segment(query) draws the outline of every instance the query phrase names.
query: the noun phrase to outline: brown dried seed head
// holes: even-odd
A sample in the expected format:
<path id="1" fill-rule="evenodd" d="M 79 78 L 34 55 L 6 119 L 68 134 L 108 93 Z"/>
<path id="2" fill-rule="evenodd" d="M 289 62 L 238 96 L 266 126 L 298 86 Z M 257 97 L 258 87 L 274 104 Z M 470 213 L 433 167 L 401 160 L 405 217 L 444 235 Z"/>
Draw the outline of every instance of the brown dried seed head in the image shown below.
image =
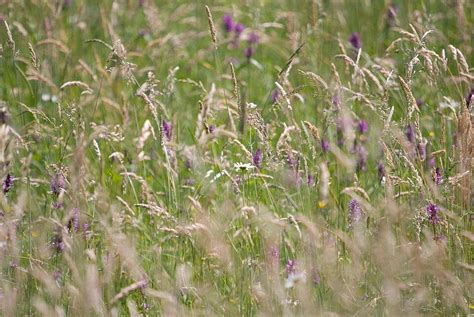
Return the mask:
<path id="1" fill-rule="evenodd" d="M 214 44 L 216 51 L 217 49 L 217 34 L 215 26 L 213 20 L 212 14 L 208 6 L 206 5 L 205 7 L 207 16 L 208 18 L 209 27 L 211 35 L 212 41 Z"/>

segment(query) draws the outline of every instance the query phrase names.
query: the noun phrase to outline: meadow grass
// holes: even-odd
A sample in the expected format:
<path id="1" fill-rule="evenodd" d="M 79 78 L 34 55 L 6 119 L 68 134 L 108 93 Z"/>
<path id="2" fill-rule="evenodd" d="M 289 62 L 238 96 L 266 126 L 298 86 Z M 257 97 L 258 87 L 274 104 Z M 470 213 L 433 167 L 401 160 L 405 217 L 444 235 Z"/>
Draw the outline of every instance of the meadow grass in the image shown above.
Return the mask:
<path id="1" fill-rule="evenodd" d="M 0 196 L 0 307 L 4 316 L 257 316 L 466 316 L 474 311 L 473 194 L 474 134 L 472 125 L 474 12 L 473 1 L 265 0 L 232 1 L 73 0 L 0 0 L 0 175 L 3 187 Z"/>

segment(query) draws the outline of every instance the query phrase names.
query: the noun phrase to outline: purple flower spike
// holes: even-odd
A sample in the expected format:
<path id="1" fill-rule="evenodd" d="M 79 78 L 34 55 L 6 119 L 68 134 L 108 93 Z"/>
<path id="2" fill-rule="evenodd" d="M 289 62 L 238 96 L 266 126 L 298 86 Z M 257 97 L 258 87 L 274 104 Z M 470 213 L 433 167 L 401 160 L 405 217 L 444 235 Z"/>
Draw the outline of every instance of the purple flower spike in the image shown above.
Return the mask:
<path id="1" fill-rule="evenodd" d="M 355 149 L 355 153 L 357 156 L 357 170 L 361 171 L 365 171 L 366 169 L 367 161 L 368 157 L 368 153 L 364 146 L 359 144 L 360 145 L 356 145 Z"/>
<path id="2" fill-rule="evenodd" d="M 359 222 L 362 218 L 363 214 L 362 209 L 358 201 L 354 199 L 351 199 L 348 206 L 349 213 L 348 217 L 349 221 L 349 225 L 352 226 L 352 224 Z"/>
<path id="3" fill-rule="evenodd" d="M 186 158 L 185 161 L 185 167 L 189 170 L 191 170 L 193 167 L 193 162 L 190 158 Z"/>
<path id="4" fill-rule="evenodd" d="M 471 88 L 470 92 L 466 95 L 465 100 L 467 108 L 470 108 L 470 106 L 472 102 L 474 95 L 474 88 Z"/>
<path id="5" fill-rule="evenodd" d="M 77 232 L 78 232 L 79 228 L 79 210 L 78 208 L 74 208 L 72 212 L 72 216 L 68 222 L 67 227 L 69 232 L 71 233 L 72 231 Z"/>
<path id="6" fill-rule="evenodd" d="M 443 181 L 442 172 L 441 174 L 441 170 L 438 166 L 435 170 L 434 180 L 436 185 L 440 185 Z"/>
<path id="7" fill-rule="evenodd" d="M 392 27 L 396 25 L 397 7 L 393 4 L 389 6 L 387 12 L 387 21 L 388 25 Z"/>
<path id="8" fill-rule="evenodd" d="M 426 210 L 428 217 L 429 221 L 434 225 L 436 225 L 439 221 L 440 220 L 439 217 L 438 212 L 439 214 L 439 207 L 431 202 L 429 202 L 426 208 Z"/>
<path id="9" fill-rule="evenodd" d="M 63 203 L 59 201 L 55 201 L 54 203 L 53 201 L 52 208 L 57 209 L 61 209 L 65 206 L 64 205 Z"/>
<path id="10" fill-rule="evenodd" d="M 358 129 L 361 134 L 363 134 L 367 132 L 369 128 L 368 125 L 367 121 L 363 120 L 360 120 L 358 123 Z"/>
<path id="11" fill-rule="evenodd" d="M 258 44 L 258 43 L 260 39 L 259 35 L 255 32 L 251 32 L 249 35 L 248 40 L 249 44 Z"/>
<path id="12" fill-rule="evenodd" d="M 406 130 L 405 134 L 409 142 L 414 143 L 415 143 L 415 136 L 414 131 L 412 125 L 410 125 L 410 124 L 406 126 Z"/>
<path id="13" fill-rule="evenodd" d="M 274 89 L 271 94 L 271 97 L 270 97 L 273 104 L 277 102 L 280 95 L 280 93 L 278 89 Z"/>
<path id="14" fill-rule="evenodd" d="M 245 26 L 243 24 L 239 23 L 237 25 L 236 23 L 234 30 L 237 36 L 240 36 L 244 30 L 245 28 Z"/>
<path id="15" fill-rule="evenodd" d="M 287 156 L 287 162 L 289 166 L 291 169 L 295 169 L 297 167 L 298 161 L 296 158 L 295 159 L 291 153 L 288 153 Z"/>
<path id="16" fill-rule="evenodd" d="M 272 264 L 276 264 L 278 263 L 280 254 L 278 246 L 274 245 L 270 247 L 269 254 L 270 259 Z"/>
<path id="17" fill-rule="evenodd" d="M 314 186 L 315 183 L 314 178 L 311 174 L 308 174 L 307 179 L 307 185 L 310 186 Z"/>
<path id="18" fill-rule="evenodd" d="M 223 23 L 224 29 L 226 32 L 230 32 L 234 30 L 235 24 L 231 15 L 227 14 L 226 13 L 223 17 Z"/>
<path id="19" fill-rule="evenodd" d="M 250 46 L 245 49 L 244 54 L 247 59 L 250 59 L 253 55 L 255 51 L 256 50 L 252 47 Z"/>
<path id="20" fill-rule="evenodd" d="M 321 146 L 323 153 L 327 153 L 329 151 L 330 145 L 329 141 L 326 139 L 321 139 Z"/>
<path id="21" fill-rule="evenodd" d="M 208 132 L 212 134 L 213 133 L 215 132 L 216 126 L 212 124 L 210 126 L 209 124 L 208 131 Z"/>
<path id="22" fill-rule="evenodd" d="M 51 246 L 54 250 L 58 252 L 62 252 L 65 248 L 65 244 L 64 244 L 62 236 L 58 233 L 54 235 L 51 242 Z"/>
<path id="23" fill-rule="evenodd" d="M 261 150 L 259 149 L 258 148 L 253 156 L 253 163 L 257 168 L 261 168 L 261 166 L 263 159 L 263 154 Z"/>
<path id="24" fill-rule="evenodd" d="M 60 173 L 59 172 L 55 174 L 51 180 L 50 187 L 53 194 L 58 195 L 64 190 L 65 186 L 65 180 L 64 176 Z"/>
<path id="25" fill-rule="evenodd" d="M 6 108 L 1 109 L 0 107 L 0 124 L 4 124 L 8 122 L 10 118 L 10 114 Z"/>
<path id="26" fill-rule="evenodd" d="M 434 156 L 430 156 L 430 159 L 428 161 L 428 165 L 430 168 L 434 168 L 436 165 L 436 160 Z"/>
<path id="27" fill-rule="evenodd" d="M 424 161 L 426 158 L 426 148 L 427 142 L 426 140 L 422 140 L 417 146 L 418 152 L 419 155 L 421 160 Z"/>
<path id="28" fill-rule="evenodd" d="M 338 95 L 339 94 L 335 94 L 335 96 L 334 94 L 331 100 L 333 105 L 338 108 L 340 105 L 340 99 Z"/>
<path id="29" fill-rule="evenodd" d="M 56 282 L 59 282 L 61 278 L 61 272 L 59 271 L 54 271 L 52 274 L 53 277 Z"/>
<path id="30" fill-rule="evenodd" d="M 377 169 L 379 177 L 379 181 L 382 181 L 386 176 L 385 168 L 383 162 L 379 162 L 377 165 Z"/>
<path id="31" fill-rule="evenodd" d="M 348 40 L 352 46 L 355 50 L 359 50 L 362 46 L 361 38 L 359 33 L 357 32 L 353 32 L 349 38 Z"/>
<path id="32" fill-rule="evenodd" d="M 317 272 L 313 272 L 313 282 L 315 285 L 319 285 L 321 281 L 321 279 L 320 274 L 316 271 Z"/>
<path id="33" fill-rule="evenodd" d="M 286 270 L 287 274 L 294 273 L 296 270 L 296 262 L 297 261 L 289 259 L 291 260 L 288 260 L 288 261 L 286 265 Z"/>
<path id="34" fill-rule="evenodd" d="M 349 129 L 354 124 L 352 120 L 349 116 L 348 116 L 343 115 L 336 118 L 336 122 L 337 144 L 340 148 L 344 144 L 345 140 L 345 136 L 346 136 Z"/>
<path id="35" fill-rule="evenodd" d="M 172 132 L 172 127 L 171 122 L 170 122 L 163 120 L 162 124 L 162 128 L 164 136 L 166 137 L 169 142 L 171 140 Z"/>
<path id="36" fill-rule="evenodd" d="M 13 185 L 13 177 L 8 173 L 2 185 L 4 195 L 5 194 L 8 192 L 9 192 Z"/>
<path id="37" fill-rule="evenodd" d="M 425 100 L 418 98 L 420 99 L 416 99 L 416 103 L 419 109 L 421 109 L 422 105 L 423 107 L 424 101 Z"/>

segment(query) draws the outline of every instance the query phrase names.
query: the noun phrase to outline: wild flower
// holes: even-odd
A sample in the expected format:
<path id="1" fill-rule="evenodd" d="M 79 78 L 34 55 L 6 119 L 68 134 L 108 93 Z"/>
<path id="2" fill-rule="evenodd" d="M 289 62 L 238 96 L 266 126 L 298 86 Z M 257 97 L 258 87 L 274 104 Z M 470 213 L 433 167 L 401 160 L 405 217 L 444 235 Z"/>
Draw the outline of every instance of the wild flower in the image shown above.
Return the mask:
<path id="1" fill-rule="evenodd" d="M 278 245 L 272 245 L 269 250 L 268 253 L 268 257 L 271 265 L 277 265 L 279 264 L 280 254 L 279 250 Z"/>
<path id="2" fill-rule="evenodd" d="M 470 92 L 466 95 L 465 100 L 465 101 L 467 108 L 470 108 L 474 94 L 474 88 L 471 88 Z"/>
<path id="3" fill-rule="evenodd" d="M 421 161 L 424 161 L 426 158 L 426 151 L 427 141 L 428 140 L 424 139 L 420 141 L 417 146 L 418 155 L 419 155 Z"/>
<path id="4" fill-rule="evenodd" d="M 65 244 L 62 237 L 60 233 L 56 233 L 53 237 L 51 241 L 51 246 L 54 250 L 58 252 L 62 252 L 65 248 Z"/>
<path id="5" fill-rule="evenodd" d="M 386 17 L 386 19 L 388 26 L 392 27 L 396 26 L 397 22 L 396 20 L 397 12 L 397 6 L 393 4 L 390 4 L 387 10 Z"/>
<path id="6" fill-rule="evenodd" d="M 381 182 L 383 182 L 386 176 L 386 174 L 385 167 L 383 162 L 378 162 L 377 167 L 377 169 L 380 183 Z"/>
<path id="7" fill-rule="evenodd" d="M 434 180 L 434 181 L 436 185 L 440 185 L 443 181 L 443 177 L 441 171 L 442 170 L 438 167 L 435 168 L 434 177 L 433 176 Z"/>
<path id="8" fill-rule="evenodd" d="M 237 171 L 247 171 L 251 170 L 255 168 L 256 167 L 251 164 L 247 163 L 243 163 L 239 162 L 234 164 L 234 170 Z"/>
<path id="9" fill-rule="evenodd" d="M 254 55 L 256 48 L 256 47 L 259 42 L 260 37 L 259 36 L 255 31 L 252 31 L 249 35 L 247 41 L 248 43 L 248 47 L 245 49 L 244 54 L 247 59 L 249 59 Z"/>
<path id="10" fill-rule="evenodd" d="M 208 126 L 208 133 L 213 134 L 215 132 L 216 126 L 212 124 Z"/>
<path id="11" fill-rule="evenodd" d="M 312 280 L 315 285 L 319 285 L 321 281 L 321 277 L 318 271 L 313 271 L 312 275 L 313 279 Z"/>
<path id="12" fill-rule="evenodd" d="M 344 145 L 344 141 L 346 136 L 347 135 L 349 130 L 353 127 L 353 121 L 351 117 L 344 115 L 342 115 L 336 118 L 336 123 L 337 144 L 340 148 Z"/>
<path id="13" fill-rule="evenodd" d="M 352 45 L 353 49 L 357 50 L 361 49 L 362 45 L 362 43 L 360 35 L 358 32 L 353 32 L 348 39 L 349 43 Z"/>
<path id="14" fill-rule="evenodd" d="M 306 272 L 293 272 L 295 273 L 290 273 L 285 281 L 285 288 L 290 288 L 294 287 L 297 282 L 300 282 L 305 283 L 306 281 Z"/>
<path id="15" fill-rule="evenodd" d="M 62 275 L 61 272 L 56 270 L 56 272 L 55 270 L 52 274 L 53 279 L 58 283 L 60 282 L 61 276 Z"/>
<path id="16" fill-rule="evenodd" d="M 278 89 L 274 89 L 271 94 L 270 98 L 273 104 L 275 104 L 277 102 L 280 95 L 280 93 Z"/>
<path id="17" fill-rule="evenodd" d="M 291 170 L 292 169 L 296 169 L 298 164 L 298 159 L 293 156 L 289 151 L 286 158 L 287 163 Z"/>
<path id="18" fill-rule="evenodd" d="M 234 182 L 235 188 L 234 188 L 236 193 L 239 193 L 240 191 L 240 187 L 242 184 L 242 179 L 241 175 L 237 175 L 233 178 Z"/>
<path id="19" fill-rule="evenodd" d="M 310 186 L 314 186 L 315 182 L 314 177 L 310 174 L 308 174 L 307 177 L 307 185 Z"/>
<path id="20" fill-rule="evenodd" d="M 416 104 L 419 109 L 421 109 L 422 105 L 423 107 L 424 101 L 424 100 L 420 98 L 416 99 Z"/>
<path id="21" fill-rule="evenodd" d="M 413 127 L 411 124 L 409 124 L 406 126 L 405 133 L 406 137 L 408 140 L 410 142 L 414 144 L 415 142 L 415 135 Z"/>
<path id="22" fill-rule="evenodd" d="M 250 33 L 248 38 L 248 42 L 250 45 L 254 45 L 259 43 L 260 38 L 258 34 L 259 33 L 257 33 L 253 31 L 253 32 Z"/>
<path id="23" fill-rule="evenodd" d="M 431 155 L 429 160 L 428 161 L 428 165 L 430 168 L 434 168 L 436 165 L 436 160 L 434 156 L 432 155 Z"/>
<path id="24" fill-rule="evenodd" d="M 261 166 L 263 159 L 263 154 L 261 150 L 262 149 L 257 149 L 253 156 L 253 163 L 257 168 L 261 168 Z"/>
<path id="25" fill-rule="evenodd" d="M 186 178 L 183 183 L 184 183 L 185 186 L 193 186 L 195 184 L 195 180 L 191 178 Z"/>
<path id="26" fill-rule="evenodd" d="M 441 234 L 438 234 L 434 236 L 433 239 L 434 240 L 437 242 L 443 242 L 447 241 L 447 237 L 445 235 Z"/>
<path id="27" fill-rule="evenodd" d="M 338 94 L 334 94 L 332 97 L 331 101 L 333 105 L 337 108 L 339 108 L 340 104 L 340 98 Z"/>
<path id="28" fill-rule="evenodd" d="M 351 199 L 348 205 L 348 218 L 349 226 L 351 227 L 352 225 L 361 221 L 363 216 L 363 212 L 361 207 L 359 203 L 356 199 Z"/>
<path id="29" fill-rule="evenodd" d="M 235 26 L 235 23 L 231 15 L 229 14 L 224 14 L 223 19 L 223 25 L 224 29 L 226 32 L 230 32 L 234 30 Z"/>
<path id="30" fill-rule="evenodd" d="M 187 170 L 191 170 L 193 167 L 193 162 L 190 158 L 186 158 L 184 163 Z"/>
<path id="31" fill-rule="evenodd" d="M 169 142 L 171 140 L 172 134 L 172 127 L 171 122 L 169 122 L 165 120 L 163 120 L 162 123 L 162 128 L 163 134 Z"/>
<path id="32" fill-rule="evenodd" d="M 367 130 L 369 129 L 367 121 L 363 120 L 359 120 L 358 124 L 357 125 L 359 133 L 363 134 L 369 131 Z"/>
<path id="33" fill-rule="evenodd" d="M 365 147 L 361 144 L 356 144 L 354 150 L 354 152 L 356 156 L 357 166 L 357 170 L 360 171 L 365 171 L 367 166 L 368 154 L 368 152 Z"/>
<path id="34" fill-rule="evenodd" d="M 10 117 L 10 114 L 6 107 L 2 107 L 4 108 L 0 108 L 0 124 L 5 124 L 9 121 Z"/>
<path id="35" fill-rule="evenodd" d="M 296 270 L 296 261 L 291 259 L 290 258 L 287 262 L 286 266 L 286 270 L 287 274 L 294 273 Z"/>
<path id="36" fill-rule="evenodd" d="M 430 201 L 426 207 L 426 210 L 428 218 L 431 224 L 436 225 L 439 221 L 439 207 L 435 204 L 431 202 Z"/>
<path id="37" fill-rule="evenodd" d="M 75 232 L 77 232 L 79 229 L 79 210 L 78 208 L 74 208 L 72 211 L 72 215 L 68 222 L 67 226 L 68 230 L 70 233 L 74 231 Z"/>
<path id="38" fill-rule="evenodd" d="M 286 265 L 286 269 L 287 277 L 285 281 L 285 288 L 292 288 L 298 282 L 306 282 L 306 273 L 304 272 L 297 272 L 296 269 L 296 262 L 297 261 L 289 259 Z"/>
<path id="39" fill-rule="evenodd" d="M 65 189 L 65 179 L 62 173 L 58 172 L 52 177 L 50 184 L 50 188 L 53 193 L 53 194 L 58 195 Z"/>
<path id="40" fill-rule="evenodd" d="M 321 138 L 321 148 L 323 152 L 323 153 L 327 153 L 329 151 L 330 145 L 329 141 L 328 140 L 323 138 L 322 140 Z"/>
<path id="41" fill-rule="evenodd" d="M 252 46 L 248 46 L 245 50 L 244 52 L 244 56 L 248 59 L 250 59 L 253 55 L 255 51 L 255 50 Z"/>
<path id="42" fill-rule="evenodd" d="M 64 203 L 60 201 L 54 201 L 52 205 L 52 208 L 55 209 L 62 209 L 64 207 Z"/>
<path id="43" fill-rule="evenodd" d="M 243 24 L 239 23 L 238 22 L 235 26 L 234 30 L 237 37 L 239 37 L 242 33 L 244 31 L 245 27 Z"/>
<path id="44" fill-rule="evenodd" d="M 9 192 L 13 185 L 13 178 L 10 173 L 8 173 L 2 184 L 3 193 L 6 194 L 8 192 Z"/>

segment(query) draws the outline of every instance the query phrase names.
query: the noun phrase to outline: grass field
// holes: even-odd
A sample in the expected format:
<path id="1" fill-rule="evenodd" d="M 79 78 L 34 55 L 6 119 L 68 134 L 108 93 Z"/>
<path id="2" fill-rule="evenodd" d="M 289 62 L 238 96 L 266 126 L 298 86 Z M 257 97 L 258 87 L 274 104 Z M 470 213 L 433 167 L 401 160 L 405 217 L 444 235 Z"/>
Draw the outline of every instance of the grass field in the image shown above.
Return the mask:
<path id="1" fill-rule="evenodd" d="M 238 1 L 90 0 L 0 0 L 0 210 L 0 306 L 3 316 L 466 316 L 474 313 L 474 175 L 474 96 L 474 2 L 467 0 L 386 1 L 370 0 L 250 0 Z"/>

